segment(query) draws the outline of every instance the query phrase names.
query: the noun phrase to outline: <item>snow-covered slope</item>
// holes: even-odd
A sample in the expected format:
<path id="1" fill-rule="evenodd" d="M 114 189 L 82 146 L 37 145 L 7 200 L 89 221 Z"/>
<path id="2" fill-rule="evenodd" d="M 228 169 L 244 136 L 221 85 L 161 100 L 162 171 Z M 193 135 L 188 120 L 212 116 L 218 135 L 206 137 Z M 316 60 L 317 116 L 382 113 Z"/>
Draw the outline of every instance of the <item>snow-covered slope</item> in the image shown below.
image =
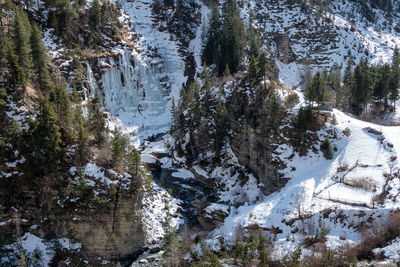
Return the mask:
<path id="1" fill-rule="evenodd" d="M 281 159 L 288 163 L 284 172 L 286 177 L 291 178 L 290 182 L 281 190 L 254 204 L 242 206 L 236 209 L 231 207 L 230 215 L 222 226 L 213 232 L 213 236 L 233 237 L 238 226 L 246 226 L 256 224 L 265 229 L 277 227 L 283 231 L 277 235 L 275 246 L 283 248 L 293 248 L 303 241 L 304 236 L 315 234 L 305 227 L 312 223 L 314 231 L 322 224 L 330 228 L 328 244 L 333 246 L 346 242 L 356 242 L 360 240 L 360 234 L 357 230 L 368 217 L 385 219 L 390 210 L 398 209 L 400 202 L 395 196 L 400 192 L 400 183 L 398 178 L 390 180 L 388 175 L 395 177 L 399 171 L 399 165 L 397 159 L 400 152 L 400 127 L 383 127 L 355 119 L 337 110 L 333 110 L 338 125 L 328 125 L 324 131 L 319 132 L 319 136 L 326 136 L 330 132 L 336 131 L 337 140 L 333 144 L 338 148 L 332 160 L 325 159 L 321 153 L 316 154 L 310 151 L 306 156 L 301 157 L 297 155 L 291 160 L 286 159 L 294 152 L 289 147 L 282 145 L 279 149 Z M 364 189 L 350 185 L 363 178 L 371 182 L 371 189 Z M 390 189 L 384 204 L 378 204 L 375 197 L 381 193 L 384 186 Z M 342 133 L 347 127 L 350 131 L 350 137 L 346 136 Z M 287 235 L 293 235 L 295 242 L 287 241 Z M 346 241 L 341 241 L 339 237 L 345 237 Z M 301 230 L 296 233 L 295 228 Z"/>
<path id="2" fill-rule="evenodd" d="M 249 1 L 245 3 L 242 12 L 242 17 L 248 21 L 251 12 L 253 16 L 253 24 L 260 32 L 264 47 L 270 51 L 274 57 L 279 59 L 278 66 L 281 71 L 280 80 L 289 87 L 297 87 L 301 81 L 285 74 L 285 69 L 291 69 L 292 74 L 304 79 L 307 72 L 311 72 L 336 65 L 344 67 L 349 51 L 357 63 L 363 56 L 373 63 L 388 62 L 391 58 L 393 50 L 396 46 L 400 46 L 400 36 L 397 30 L 400 23 L 400 17 L 394 11 L 391 20 L 384 11 L 371 9 L 376 19 L 373 23 L 368 21 L 362 14 L 361 7 L 354 2 L 346 1 L 334 1 L 324 10 L 318 13 L 316 9 L 306 8 L 303 3 L 293 4 L 283 0 L 276 1 Z"/>

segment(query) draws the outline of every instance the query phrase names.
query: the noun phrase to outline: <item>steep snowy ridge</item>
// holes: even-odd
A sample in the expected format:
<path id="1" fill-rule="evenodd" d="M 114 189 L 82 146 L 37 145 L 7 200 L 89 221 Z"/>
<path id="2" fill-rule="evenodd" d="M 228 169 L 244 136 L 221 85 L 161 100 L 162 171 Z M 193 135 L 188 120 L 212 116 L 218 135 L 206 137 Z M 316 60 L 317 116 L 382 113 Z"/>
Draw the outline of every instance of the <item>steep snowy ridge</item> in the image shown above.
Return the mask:
<path id="1" fill-rule="evenodd" d="M 250 11 L 253 15 L 253 24 L 260 32 L 264 47 L 273 53 L 274 57 L 279 59 L 279 69 L 284 71 L 288 64 L 295 73 L 304 79 L 307 72 L 313 72 L 336 65 L 344 67 L 347 60 L 349 50 L 357 63 L 363 57 L 368 58 L 371 63 L 388 62 L 391 58 L 393 50 L 396 46 L 400 46 L 400 39 L 399 34 L 396 30 L 400 24 L 400 17 L 395 12 L 389 24 L 387 14 L 382 11 L 373 9 L 377 21 L 373 23 L 369 22 L 364 18 L 358 5 L 352 2 L 333 2 L 318 17 L 316 10 L 306 9 L 300 4 L 289 4 L 284 0 L 277 1 L 266 1 L 262 2 L 252 1 L 245 3 L 242 12 L 242 17 L 248 21 Z M 300 85 L 294 83 L 292 79 L 281 73 L 280 78 L 284 84 L 291 87 Z"/>

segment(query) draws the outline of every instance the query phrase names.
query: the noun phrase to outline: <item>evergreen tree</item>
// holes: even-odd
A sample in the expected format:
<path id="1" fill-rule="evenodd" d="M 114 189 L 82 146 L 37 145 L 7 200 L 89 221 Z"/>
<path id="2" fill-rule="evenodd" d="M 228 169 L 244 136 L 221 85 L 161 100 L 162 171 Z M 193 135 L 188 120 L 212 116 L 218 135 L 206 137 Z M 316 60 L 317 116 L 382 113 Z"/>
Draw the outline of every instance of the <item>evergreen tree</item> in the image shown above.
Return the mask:
<path id="1" fill-rule="evenodd" d="M 376 66 L 372 68 L 371 69 L 371 74 L 373 74 L 372 79 L 374 79 L 373 85 L 374 83 L 374 85 L 372 89 L 373 91 L 373 95 L 376 99 L 380 101 L 380 103 L 383 99 L 386 107 L 387 105 L 387 97 L 389 92 L 390 72 L 390 68 L 389 64 L 385 64 L 382 66 Z"/>
<path id="2" fill-rule="evenodd" d="M 269 104 L 270 122 L 272 126 L 272 127 L 276 129 L 279 125 L 278 124 L 281 111 L 281 104 L 280 100 L 276 95 L 274 91 L 272 90 L 270 94 L 269 100 Z"/>
<path id="3" fill-rule="evenodd" d="M 89 131 L 94 135 L 94 139 L 96 143 L 100 143 L 104 141 L 105 127 L 105 120 L 103 114 L 102 110 L 101 112 L 102 105 L 101 101 L 97 92 L 96 90 L 96 93 L 94 97 L 90 99 L 89 104 L 88 110 L 89 114 Z"/>
<path id="4" fill-rule="evenodd" d="M 30 23 L 26 13 L 18 10 L 16 13 L 13 25 L 14 43 L 15 53 L 18 58 L 18 63 L 21 67 L 24 72 L 26 77 L 29 77 L 31 67 L 31 63 L 30 52 L 31 51 L 30 44 Z"/>
<path id="5" fill-rule="evenodd" d="M 91 4 L 89 12 L 90 12 L 90 21 L 92 26 L 96 28 L 101 25 L 102 16 L 101 11 L 101 6 L 99 0 L 93 0 Z"/>
<path id="6" fill-rule="evenodd" d="M 251 21 L 250 23 L 248 32 L 249 38 L 249 50 L 250 48 L 249 54 L 250 58 L 255 57 L 253 58 L 258 58 L 260 53 L 260 49 L 261 43 L 259 34 L 256 31 L 252 25 Z"/>
<path id="7" fill-rule="evenodd" d="M 88 130 L 85 124 L 85 120 L 82 114 L 82 109 L 80 105 L 76 103 L 75 108 L 75 123 L 76 121 L 78 135 L 77 140 L 78 148 L 76 152 L 78 162 L 83 165 L 87 156 L 88 150 Z"/>
<path id="8" fill-rule="evenodd" d="M 224 13 L 224 22 L 221 37 L 221 57 L 219 71 L 221 75 L 223 70 L 227 64 L 231 73 L 235 73 L 237 71 L 242 59 L 244 43 L 244 27 L 240 17 L 240 13 L 239 9 L 235 0 L 229 0 L 225 2 Z"/>
<path id="9" fill-rule="evenodd" d="M 317 72 L 313 78 L 309 81 L 305 90 L 305 96 L 306 96 L 308 100 L 317 102 L 318 109 L 319 111 L 320 103 L 324 101 L 326 97 L 325 90 L 325 81 L 320 72 Z"/>
<path id="10" fill-rule="evenodd" d="M 56 110 L 58 124 L 62 132 L 63 140 L 68 141 L 72 139 L 72 123 L 73 117 L 72 106 L 67 92 L 63 85 L 57 85 L 51 93 L 51 100 L 53 100 L 55 107 L 55 112 Z"/>
<path id="11" fill-rule="evenodd" d="M 27 84 L 27 78 L 23 69 L 19 64 L 18 62 L 18 58 L 15 54 L 13 50 L 9 47 L 7 50 L 7 60 L 11 73 L 11 78 L 13 82 L 14 82 L 17 88 L 21 88 L 25 89 L 25 88 Z"/>
<path id="12" fill-rule="evenodd" d="M 138 173 L 140 168 L 141 160 L 139 151 L 135 150 L 137 149 L 132 149 L 132 150 L 128 155 L 128 173 L 132 176 L 136 178 L 138 178 Z"/>
<path id="13" fill-rule="evenodd" d="M 120 130 L 115 129 L 113 132 L 114 137 L 113 138 L 111 141 L 111 146 L 112 158 L 114 162 L 115 162 L 122 159 L 125 156 L 126 152 L 126 148 L 128 144 L 128 140 L 120 131 Z"/>
<path id="14" fill-rule="evenodd" d="M 39 26 L 35 23 L 32 28 L 31 42 L 33 65 L 35 72 L 37 75 L 37 81 L 42 92 L 48 92 L 51 90 L 52 84 L 49 72 L 48 65 L 48 58 L 46 53 L 46 49 L 43 43 L 42 39 L 42 35 Z"/>
<path id="15" fill-rule="evenodd" d="M 255 57 L 253 56 L 252 55 L 250 62 L 248 70 L 248 75 L 250 84 L 253 85 L 257 82 L 258 78 L 258 73 L 259 73 L 257 61 Z"/>
<path id="16" fill-rule="evenodd" d="M 395 107 L 395 103 L 399 96 L 398 89 L 399 91 L 400 81 L 400 54 L 398 48 L 396 47 L 393 54 L 392 63 L 389 81 L 389 94 L 390 92 L 389 99 L 393 102 L 393 106 Z"/>
<path id="17" fill-rule="evenodd" d="M 227 63 L 225 66 L 225 69 L 223 75 L 224 77 L 228 77 L 232 74 L 230 74 L 230 69 Z"/>
<path id="18" fill-rule="evenodd" d="M 216 120 L 215 118 L 216 123 L 215 144 L 215 150 L 218 156 L 219 154 L 221 149 L 224 144 L 224 140 L 227 134 L 229 125 L 229 118 L 227 110 L 225 106 L 222 102 L 221 100 L 218 100 L 216 107 Z"/>
<path id="19" fill-rule="evenodd" d="M 36 167 L 44 170 L 44 173 L 57 171 L 63 155 L 63 153 L 60 129 L 57 123 L 57 115 L 54 110 L 54 105 L 49 101 L 47 97 L 41 97 L 40 104 L 39 113 L 37 118 L 37 122 L 34 123 L 33 131 L 32 135 L 34 143 L 34 153 L 33 157 Z"/>
<path id="20" fill-rule="evenodd" d="M 179 128 L 179 113 L 178 108 L 175 104 L 175 100 L 173 96 L 171 102 L 171 133 L 174 134 Z"/>
<path id="21" fill-rule="evenodd" d="M 210 20 L 207 35 L 207 41 L 204 47 L 202 57 L 204 62 L 208 65 L 214 64 L 219 67 L 220 47 L 220 36 L 221 24 L 219 12 L 219 9 L 217 5 L 213 6 Z"/>
<path id="22" fill-rule="evenodd" d="M 359 64 L 355 68 L 353 74 L 353 81 L 351 89 L 351 105 L 354 113 L 358 115 L 365 109 L 367 103 L 370 99 L 372 88 L 371 78 L 368 63 L 366 59 L 362 59 Z"/>
<path id="23" fill-rule="evenodd" d="M 261 52 L 259 56 L 258 61 L 257 68 L 258 66 L 258 72 L 257 76 L 258 80 L 262 80 L 264 83 L 264 88 L 266 88 L 266 74 L 269 69 L 270 71 L 269 62 L 267 56 L 265 52 Z"/>
<path id="24" fill-rule="evenodd" d="M 3 114 L 3 113 L 5 110 L 7 102 L 7 93 L 5 88 L 1 87 L 0 88 L 0 118 Z"/>

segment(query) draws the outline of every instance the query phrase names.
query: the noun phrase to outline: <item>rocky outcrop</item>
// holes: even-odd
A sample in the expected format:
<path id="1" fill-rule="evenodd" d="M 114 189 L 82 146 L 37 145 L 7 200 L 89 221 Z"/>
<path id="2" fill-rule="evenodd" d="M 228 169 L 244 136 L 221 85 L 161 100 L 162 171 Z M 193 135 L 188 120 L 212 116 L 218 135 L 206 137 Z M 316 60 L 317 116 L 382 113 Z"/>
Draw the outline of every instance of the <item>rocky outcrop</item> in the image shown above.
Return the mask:
<path id="1" fill-rule="evenodd" d="M 277 166 L 272 162 L 271 157 L 272 153 L 271 142 L 268 137 L 264 135 L 260 129 L 255 129 L 246 124 L 239 132 L 235 134 L 231 140 L 231 147 L 238 158 L 240 163 L 248 167 L 256 178 L 260 184 L 262 192 L 267 195 L 276 191 L 285 185 L 288 180 L 282 177 L 278 170 Z"/>
<path id="2" fill-rule="evenodd" d="M 241 164 L 247 167 L 258 180 L 262 192 L 267 195 L 276 191 L 285 185 L 288 180 L 280 176 L 282 176 L 278 171 L 280 167 L 278 163 L 274 161 L 272 154 L 274 150 L 273 142 L 277 142 L 276 138 L 276 132 L 271 125 L 270 116 L 268 109 L 268 101 L 269 89 L 265 90 L 263 86 L 256 88 L 248 89 L 244 83 L 235 88 L 227 103 L 230 116 L 230 124 L 233 131 L 232 132 L 230 143 L 233 151 Z"/>
<path id="3" fill-rule="evenodd" d="M 132 194 L 127 191 L 119 192 L 117 190 L 113 199 L 105 206 L 100 205 L 96 208 L 88 209 L 85 211 L 80 210 L 79 214 L 71 214 L 57 218 L 58 225 L 55 227 L 61 236 L 72 236 L 82 244 L 83 251 L 89 259 L 97 259 L 98 257 L 109 260 L 118 260 L 131 259 L 142 253 L 145 246 L 146 231 L 142 221 L 141 211 L 142 193 Z"/>
<path id="4" fill-rule="evenodd" d="M 278 53 L 278 58 L 284 63 L 288 63 L 294 60 L 294 56 L 293 52 L 290 47 L 289 40 L 289 38 L 287 34 L 280 33 L 276 33 L 275 36 L 274 40 L 276 44 Z"/>

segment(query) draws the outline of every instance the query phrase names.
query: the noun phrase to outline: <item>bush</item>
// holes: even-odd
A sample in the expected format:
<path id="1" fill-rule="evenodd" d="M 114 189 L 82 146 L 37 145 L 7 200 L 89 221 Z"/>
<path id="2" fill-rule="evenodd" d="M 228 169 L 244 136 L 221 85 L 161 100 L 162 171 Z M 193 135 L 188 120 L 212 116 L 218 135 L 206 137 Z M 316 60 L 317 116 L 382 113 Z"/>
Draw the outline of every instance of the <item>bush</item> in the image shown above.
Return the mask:
<path id="1" fill-rule="evenodd" d="M 343 134 L 348 137 L 351 135 L 351 132 L 349 128 L 347 126 L 345 130 L 343 130 Z"/>
<path id="2" fill-rule="evenodd" d="M 371 191 L 375 192 L 376 190 L 376 185 L 372 179 L 373 178 L 367 177 L 360 177 L 350 180 L 346 180 L 343 182 L 347 185 L 354 187 L 363 189 L 366 191 Z"/>
<path id="3" fill-rule="evenodd" d="M 284 103 L 285 107 L 286 107 L 290 109 L 294 107 L 298 102 L 299 104 L 299 98 L 297 94 L 295 93 L 290 94 L 285 100 Z"/>
<path id="4" fill-rule="evenodd" d="M 334 154 L 334 149 L 331 143 L 328 138 L 325 138 L 325 139 L 322 143 L 320 147 L 321 152 L 323 152 L 325 158 L 328 159 L 332 159 Z"/>

